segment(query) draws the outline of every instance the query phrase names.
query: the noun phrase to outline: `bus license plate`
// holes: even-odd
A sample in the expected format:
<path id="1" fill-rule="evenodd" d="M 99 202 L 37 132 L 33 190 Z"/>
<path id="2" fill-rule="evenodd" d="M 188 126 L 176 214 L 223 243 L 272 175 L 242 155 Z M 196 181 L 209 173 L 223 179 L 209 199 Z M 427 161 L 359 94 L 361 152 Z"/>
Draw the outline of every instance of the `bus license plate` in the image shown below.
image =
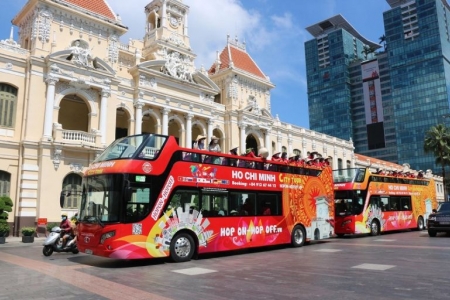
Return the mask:
<path id="1" fill-rule="evenodd" d="M 91 254 L 89 255 L 93 254 L 93 251 L 89 249 L 86 249 L 85 252 L 87 254 Z"/>

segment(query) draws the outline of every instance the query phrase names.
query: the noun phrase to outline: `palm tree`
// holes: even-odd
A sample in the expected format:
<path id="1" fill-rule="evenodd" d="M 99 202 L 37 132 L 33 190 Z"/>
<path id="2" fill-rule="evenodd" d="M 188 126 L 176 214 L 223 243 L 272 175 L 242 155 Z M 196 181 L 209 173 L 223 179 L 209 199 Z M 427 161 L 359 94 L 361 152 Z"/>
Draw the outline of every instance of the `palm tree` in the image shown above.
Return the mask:
<path id="1" fill-rule="evenodd" d="M 424 142 L 424 149 L 425 153 L 433 153 L 436 159 L 436 165 L 441 165 L 442 171 L 444 190 L 444 198 L 447 202 L 447 192 L 446 183 L 445 166 L 450 166 L 450 129 L 443 124 L 439 124 L 432 127 L 427 131 Z"/>
<path id="2" fill-rule="evenodd" d="M 365 55 L 364 56 L 367 60 L 367 56 L 368 58 L 369 54 L 371 54 L 375 53 L 376 49 L 373 47 L 367 45 L 363 45 L 363 50 L 360 52 Z"/>

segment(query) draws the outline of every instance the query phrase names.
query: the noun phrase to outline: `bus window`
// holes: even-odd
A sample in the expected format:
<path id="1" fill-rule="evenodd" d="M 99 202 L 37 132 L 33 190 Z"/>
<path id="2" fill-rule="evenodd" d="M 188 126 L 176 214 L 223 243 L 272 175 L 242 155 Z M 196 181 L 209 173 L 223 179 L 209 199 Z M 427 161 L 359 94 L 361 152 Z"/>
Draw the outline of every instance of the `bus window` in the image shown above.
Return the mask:
<path id="1" fill-rule="evenodd" d="M 191 214 L 193 210 L 199 210 L 198 191 L 196 190 L 177 190 L 172 196 L 168 205 L 167 210 L 174 209 L 174 212 L 182 212 L 184 213 L 189 211 Z M 175 214 L 173 212 L 172 216 Z"/>
<path id="2" fill-rule="evenodd" d="M 276 194 L 260 193 L 257 198 L 258 204 L 257 203 L 258 210 L 259 208 L 258 214 L 263 215 L 280 215 L 281 211 L 281 199 L 280 195 Z"/>
<path id="3" fill-rule="evenodd" d="M 254 193 L 232 192 L 230 192 L 230 199 L 229 206 L 231 210 L 232 211 L 236 211 L 238 216 L 239 215 L 248 215 L 252 216 L 256 215 L 257 210 L 256 209 L 256 204 L 255 200 L 256 198 L 256 194 Z M 235 214 L 234 212 L 233 215 Z"/>
<path id="4" fill-rule="evenodd" d="M 381 209 L 382 211 L 386 211 L 388 209 L 389 205 L 389 198 L 387 197 L 381 197 Z"/>
<path id="5" fill-rule="evenodd" d="M 378 196 L 372 196 L 370 197 L 370 201 L 369 203 L 372 207 L 379 208 L 381 207 L 380 202 L 381 204 L 380 197 Z"/>
<path id="6" fill-rule="evenodd" d="M 202 193 L 201 207 L 203 216 L 215 217 L 213 216 L 228 216 L 230 211 L 229 210 L 227 192 L 226 190 L 224 191 L 207 191 Z"/>
<path id="7" fill-rule="evenodd" d="M 132 193 L 130 198 L 126 205 L 126 211 L 125 222 L 136 222 L 141 220 L 147 215 L 149 211 L 150 197 L 150 188 L 132 187 Z"/>
<path id="8" fill-rule="evenodd" d="M 403 198 L 402 196 L 400 200 L 401 204 L 401 210 L 406 211 L 410 211 L 412 209 L 411 204 L 411 197 L 409 196 L 404 196 Z"/>
<path id="9" fill-rule="evenodd" d="M 391 211 L 395 211 L 400 210 L 400 205 L 401 205 L 400 201 L 400 197 L 395 196 L 391 196 L 389 200 L 389 210 Z"/>

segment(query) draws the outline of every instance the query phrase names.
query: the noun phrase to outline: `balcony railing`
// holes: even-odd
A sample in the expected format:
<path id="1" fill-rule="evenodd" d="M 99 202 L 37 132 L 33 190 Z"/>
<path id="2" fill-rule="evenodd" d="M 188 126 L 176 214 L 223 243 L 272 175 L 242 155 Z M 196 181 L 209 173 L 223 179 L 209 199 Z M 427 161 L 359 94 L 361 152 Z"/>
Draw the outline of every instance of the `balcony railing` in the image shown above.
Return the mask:
<path id="1" fill-rule="evenodd" d="M 62 130 L 62 139 L 67 141 L 82 142 L 86 143 L 95 144 L 96 140 L 96 135 L 81 131 L 67 130 Z"/>
<path id="2" fill-rule="evenodd" d="M 96 146 L 97 144 L 97 137 L 100 136 L 96 133 L 89 133 L 84 131 L 76 130 L 67 130 L 62 128 L 61 124 L 54 124 L 54 128 L 53 137 L 55 142 L 63 143 L 68 144 L 78 145 L 83 146 L 81 145 Z"/>

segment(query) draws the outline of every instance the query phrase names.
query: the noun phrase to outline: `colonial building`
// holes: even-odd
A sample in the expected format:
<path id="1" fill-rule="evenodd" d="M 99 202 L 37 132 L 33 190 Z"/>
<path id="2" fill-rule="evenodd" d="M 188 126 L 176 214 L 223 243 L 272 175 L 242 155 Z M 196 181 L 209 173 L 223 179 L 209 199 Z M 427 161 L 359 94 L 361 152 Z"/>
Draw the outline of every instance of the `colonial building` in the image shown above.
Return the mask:
<path id="1" fill-rule="evenodd" d="M 225 152 L 237 145 L 242 153 L 249 148 L 258 149 L 264 146 L 271 153 L 282 151 L 306 156 L 307 151 L 316 151 L 332 160 L 333 168 L 354 166 L 353 142 L 340 139 L 285 123 L 271 113 L 272 100 L 270 96 L 274 85 L 247 52 L 244 44 L 235 39 L 227 39 L 223 50 L 218 52 L 209 69 L 196 68 L 194 64 L 196 55 L 190 45 L 188 27 L 189 7 L 180 0 L 154 0 L 144 8 L 142 15 L 147 25 L 143 40 L 130 40 L 128 44 L 122 44 L 119 39 L 128 29 L 104 0 L 89 1 L 71 0 L 29 0 L 11 21 L 19 30 L 18 40 L 14 40 L 13 33 L 0 42 L 0 189 L 0 193 L 9 195 L 15 204 L 8 220 L 16 235 L 20 227 L 34 224 L 38 218 L 47 218 L 48 222 L 59 221 L 61 212 L 75 213 L 80 201 L 79 191 L 83 172 L 102 150 L 116 138 L 145 132 L 176 136 L 181 145 L 189 148 L 198 134 L 220 137 L 221 150 Z M 61 191 L 72 191 L 61 211 L 59 199 Z"/>

